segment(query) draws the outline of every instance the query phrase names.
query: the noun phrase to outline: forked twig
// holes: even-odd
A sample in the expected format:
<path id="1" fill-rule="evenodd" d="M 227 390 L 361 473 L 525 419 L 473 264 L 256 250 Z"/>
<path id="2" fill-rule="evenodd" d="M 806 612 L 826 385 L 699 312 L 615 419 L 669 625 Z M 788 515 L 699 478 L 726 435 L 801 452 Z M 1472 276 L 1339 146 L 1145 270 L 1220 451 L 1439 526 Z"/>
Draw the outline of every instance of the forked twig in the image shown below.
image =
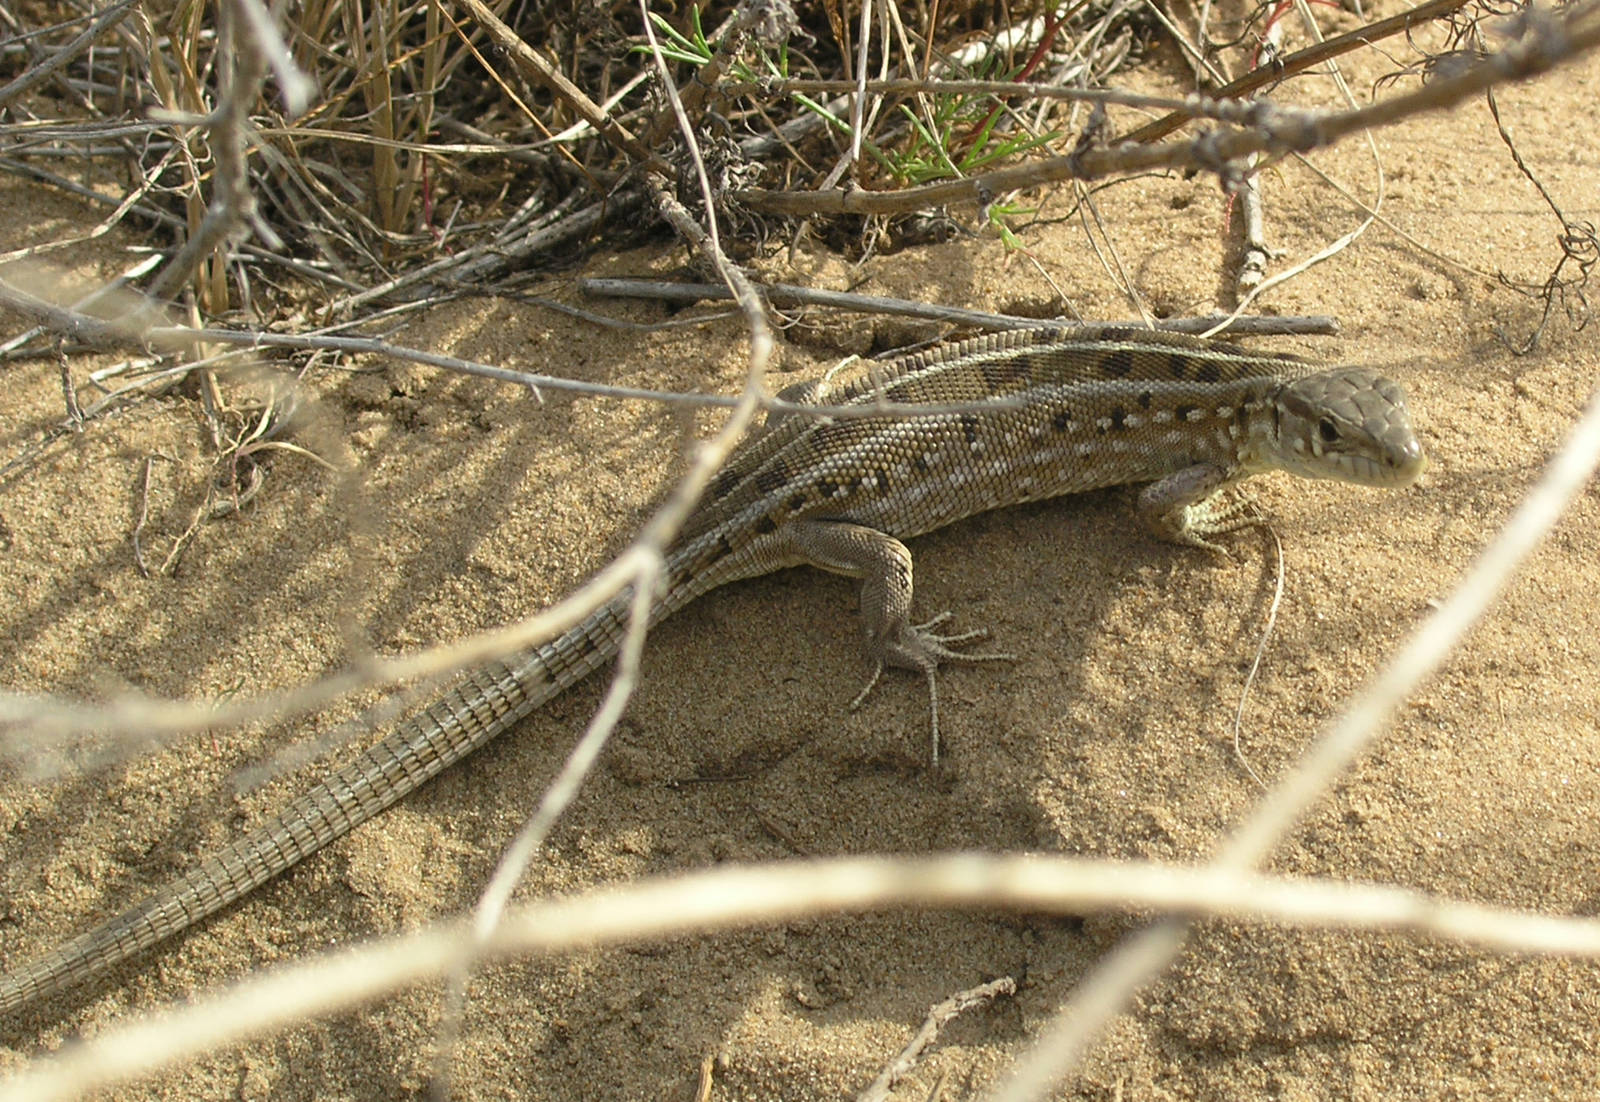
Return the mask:
<path id="1" fill-rule="evenodd" d="M 880 1073 L 870 1086 L 857 1096 L 858 1102 L 885 1102 L 894 1086 L 915 1067 L 944 1026 L 965 1011 L 983 1006 L 1002 996 L 1013 996 L 1016 992 L 1016 981 L 1009 975 L 955 994 L 931 1007 L 922 1026 L 897 1056 Z"/>

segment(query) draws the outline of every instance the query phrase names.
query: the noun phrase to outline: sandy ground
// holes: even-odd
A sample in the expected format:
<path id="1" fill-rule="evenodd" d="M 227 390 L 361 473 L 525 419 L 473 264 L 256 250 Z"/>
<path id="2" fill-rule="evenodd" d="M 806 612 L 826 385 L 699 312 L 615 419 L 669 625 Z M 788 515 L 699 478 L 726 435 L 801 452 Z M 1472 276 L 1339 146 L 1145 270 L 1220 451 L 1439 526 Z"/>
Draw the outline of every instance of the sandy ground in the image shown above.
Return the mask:
<path id="1" fill-rule="evenodd" d="M 1229 727 L 1272 591 L 1271 541 L 1245 532 L 1223 559 L 1158 544 L 1134 526 L 1121 491 L 990 514 L 916 541 L 919 608 L 990 627 L 1016 663 L 948 672 L 941 684 L 948 767 L 925 767 L 926 700 L 918 678 L 892 677 L 858 713 L 845 711 L 863 676 L 848 581 L 797 570 L 714 594 L 653 635 L 640 690 L 606 759 L 522 888 L 522 898 L 724 862 L 968 848 L 1199 861 L 1260 796 L 1232 756 Z M 712 428 L 646 404 L 549 395 L 393 364 L 362 362 L 313 370 L 303 443 L 357 469 L 347 482 L 297 455 L 274 455 L 261 494 L 239 514 L 201 526 L 172 577 L 140 577 L 131 539 L 153 454 L 143 546 L 158 560 L 190 522 L 214 454 L 193 397 L 176 396 L 88 426 L 0 485 L 0 685 L 95 700 L 126 689 L 191 698 L 264 693 L 344 668 L 366 648 L 396 653 L 506 622 L 553 602 L 618 550 L 680 466 L 686 432 Z M 1540 282 L 1554 262 L 1556 222 L 1511 162 L 1481 106 L 1378 133 L 1393 224 L 1452 259 L 1442 262 L 1383 226 L 1267 300 L 1272 312 L 1336 314 L 1343 335 L 1274 345 L 1384 368 L 1409 387 L 1432 465 L 1420 486 L 1394 494 L 1265 478 L 1256 493 L 1284 540 L 1288 595 L 1243 727 L 1250 761 L 1273 779 L 1449 589 L 1558 447 L 1600 371 L 1600 342 L 1556 319 L 1536 353 L 1513 358 L 1493 333 L 1528 331 L 1534 309 L 1482 273 Z M 458 1098 L 690 1098 L 702 1059 L 715 1057 L 715 1099 L 850 1096 L 901 1048 L 934 1002 L 1000 974 L 1019 980 L 1018 995 L 956 1021 L 895 1097 L 968 1097 L 1010 1063 L 1079 979 L 1137 920 L 891 913 L 497 966 L 477 980 L 455 1071 Z M 1285 931 L 1206 921 L 1172 970 L 1115 1023 L 1070 1098 L 1590 1097 L 1600 1076 L 1600 966 L 1496 954 L 1420 939 Z M 1558 915 L 1597 911 L 1600 499 L 1591 488 L 1472 639 L 1404 710 L 1391 733 L 1278 849 L 1274 870 L 1399 885 Z M 4 1026 L 0 1068 L 269 965 L 465 910 L 599 700 L 594 680 L 318 857 L 98 987 Z M 348 718 L 371 694 L 343 709 L 120 758 L 99 742 L 58 761 L 42 752 L 0 774 L 0 961 L 11 966 L 124 906 L 286 800 L 320 764 L 246 792 L 240 774 Z M 441 1000 L 434 985 L 212 1054 L 115 1097 L 372 1099 L 417 1096 L 426 1080 Z M 621 384 L 731 393 L 745 368 L 738 321 L 640 335 L 604 330 L 534 306 L 491 300 L 441 305 L 394 339 L 513 367 Z M 1130 313 L 1071 220 L 1026 231 L 1039 268 L 984 235 L 850 267 L 814 248 L 766 273 L 799 282 L 999 309 L 1058 310 L 1042 266 L 1087 317 Z M 1216 291 L 1222 209 L 1213 183 L 1149 178 L 1102 194 L 1102 214 L 1137 289 L 1164 312 L 1204 312 Z M 1572 217 L 1600 217 L 1592 123 L 1600 66 L 1591 62 L 1501 98 L 1521 151 Z M 1293 258 L 1358 224 L 1346 203 L 1298 166 L 1267 177 L 1268 233 Z M 857 352 L 927 334 L 921 327 L 814 316 L 780 340 L 781 383 Z M 63 417 L 56 363 L 7 365 L 0 400 L 0 462 L 13 459 Z M 66 197 L 0 179 L 0 247 L 57 239 L 100 217 Z M 139 240 L 127 230 L 55 258 L 86 283 L 121 272 Z M 675 273 L 683 252 L 666 246 L 593 259 L 585 274 Z M 1370 154 L 1353 142 L 1317 162 L 1366 197 L 1375 187 Z M 603 305 L 638 322 L 667 316 L 653 305 Z M 1371 56 L 1352 62 L 1358 89 L 1381 71 Z M 104 358 L 71 362 L 79 387 Z M 569 274 L 544 289 L 576 302 Z"/>

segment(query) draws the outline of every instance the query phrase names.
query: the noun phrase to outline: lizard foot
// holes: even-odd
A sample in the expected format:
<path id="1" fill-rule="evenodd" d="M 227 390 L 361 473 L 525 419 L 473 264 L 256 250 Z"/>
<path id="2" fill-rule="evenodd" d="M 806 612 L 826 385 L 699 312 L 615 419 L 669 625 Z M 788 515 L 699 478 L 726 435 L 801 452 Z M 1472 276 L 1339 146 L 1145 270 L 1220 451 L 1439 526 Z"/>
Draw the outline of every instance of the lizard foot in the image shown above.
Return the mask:
<path id="1" fill-rule="evenodd" d="M 848 706 L 851 711 L 857 710 L 876 686 L 885 667 L 889 665 L 922 671 L 927 681 L 930 705 L 930 765 L 938 768 L 940 747 L 936 671 L 941 662 L 952 661 L 976 662 L 1015 660 L 1015 655 L 1008 653 L 973 653 L 952 649 L 960 644 L 988 638 L 989 632 L 982 628 L 949 635 L 935 634 L 930 630 L 947 621 L 952 614 L 946 611 L 921 624 L 905 624 L 895 635 L 873 648 L 876 653 L 874 668 L 866 684 Z"/>

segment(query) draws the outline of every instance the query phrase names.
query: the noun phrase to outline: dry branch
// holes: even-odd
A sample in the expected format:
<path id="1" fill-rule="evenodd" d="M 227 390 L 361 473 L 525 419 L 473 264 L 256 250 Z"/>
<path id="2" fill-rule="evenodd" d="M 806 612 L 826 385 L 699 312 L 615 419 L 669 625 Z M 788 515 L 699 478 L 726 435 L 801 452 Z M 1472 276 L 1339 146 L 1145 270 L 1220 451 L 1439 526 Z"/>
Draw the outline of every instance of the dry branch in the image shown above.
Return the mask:
<path id="1" fill-rule="evenodd" d="M 775 306 L 807 305 L 889 316 L 911 317 L 995 331 L 1030 328 L 1050 323 L 1052 319 L 1017 316 L 887 297 L 832 291 L 780 283 L 758 285 L 757 290 Z M 1337 320 L 1326 316 L 1289 317 L 1285 316 L 1239 317 L 1212 316 L 1201 318 L 1157 318 L 1150 327 L 1163 331 L 1193 333 L 1225 331 L 1235 335 L 1296 334 L 1330 334 L 1338 332 Z M 712 284 L 656 281 L 598 277 L 579 280 L 579 290 L 603 297 L 635 297 L 677 302 L 720 300 L 731 297 L 726 289 Z M 1143 327 L 1144 320 L 1102 321 L 1074 321 L 1070 324 Z"/>
<path id="2" fill-rule="evenodd" d="M 1590 2 L 1559 17 L 1531 9 L 1520 20 L 1521 38 L 1458 75 L 1437 79 L 1414 92 L 1348 112 L 1299 112 L 1260 101 L 1240 117 L 1243 128 L 1213 132 L 1192 140 L 1147 147 L 1128 141 L 1110 148 L 1093 148 L 974 176 L 890 192 L 838 189 L 811 191 L 742 190 L 732 197 L 752 210 L 788 215 L 855 214 L 889 215 L 952 203 L 982 203 L 995 194 L 1072 179 L 1089 180 L 1121 173 L 1184 168 L 1223 173 L 1229 164 L 1254 153 L 1306 153 L 1366 128 L 1388 125 L 1425 112 L 1447 109 L 1500 83 L 1528 79 L 1582 56 L 1600 44 L 1600 4 Z"/>
<path id="3" fill-rule="evenodd" d="M 1442 17 L 1467 6 L 1473 0 L 1430 0 L 1396 16 L 1381 20 L 1283 56 L 1270 65 L 1256 69 L 1210 93 L 1207 98 L 1218 100 L 1237 99 L 1362 46 L 1366 46 L 1399 33 L 1409 32 L 1424 22 Z M 1127 142 L 1149 143 L 1166 136 L 1200 115 L 1194 111 L 1180 107 L 1167 116 L 1134 130 L 1119 140 Z"/>

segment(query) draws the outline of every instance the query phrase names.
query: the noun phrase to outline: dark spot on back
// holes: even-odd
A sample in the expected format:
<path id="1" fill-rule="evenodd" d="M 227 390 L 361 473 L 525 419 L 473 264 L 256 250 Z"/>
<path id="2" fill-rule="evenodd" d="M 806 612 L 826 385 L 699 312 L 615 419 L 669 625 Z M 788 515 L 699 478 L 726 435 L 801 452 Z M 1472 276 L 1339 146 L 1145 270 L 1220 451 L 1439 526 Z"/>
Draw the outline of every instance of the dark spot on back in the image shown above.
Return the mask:
<path id="1" fill-rule="evenodd" d="M 1132 370 L 1134 366 L 1134 355 L 1131 350 L 1124 348 L 1113 352 L 1104 359 L 1104 373 L 1110 377 L 1119 378 L 1127 376 Z"/>
<path id="2" fill-rule="evenodd" d="M 1138 403 L 1141 409 L 1146 410 L 1150 409 L 1153 399 L 1152 391 L 1146 390 L 1141 392 L 1138 398 Z"/>
<path id="3" fill-rule="evenodd" d="M 929 464 L 927 459 L 924 454 L 919 453 L 913 459 L 913 465 L 919 473 L 926 473 L 929 469 Z"/>
<path id="4" fill-rule="evenodd" d="M 779 464 L 760 469 L 755 476 L 755 484 L 758 490 L 764 494 L 773 492 L 785 486 L 789 480 L 789 472 Z"/>
<path id="5" fill-rule="evenodd" d="M 1069 415 L 1066 411 L 1058 411 L 1052 418 L 1052 427 L 1059 432 L 1066 431 L 1071 423 Z"/>
<path id="6" fill-rule="evenodd" d="M 888 489 L 889 485 L 889 476 L 886 468 L 880 466 L 874 471 L 877 482 L 877 487 L 880 491 Z"/>
<path id="7" fill-rule="evenodd" d="M 755 532 L 759 534 L 767 534 L 775 531 L 777 526 L 775 521 L 768 515 L 763 514 L 755 520 L 753 527 Z"/>
<path id="8" fill-rule="evenodd" d="M 789 505 L 791 512 L 797 513 L 801 511 L 807 503 L 807 499 L 805 495 L 801 493 L 797 493 L 790 498 Z"/>
<path id="9" fill-rule="evenodd" d="M 1183 404 L 1176 407 L 1175 412 L 1175 416 L 1178 421 L 1187 421 L 1191 414 L 1195 413 L 1198 407 L 1186 404 Z"/>
<path id="10" fill-rule="evenodd" d="M 735 469 L 729 468 L 723 470 L 716 475 L 710 487 L 710 495 L 713 500 L 720 499 L 732 491 L 738 484 L 742 477 L 740 472 Z"/>
<path id="11" fill-rule="evenodd" d="M 977 428 L 978 420 L 975 414 L 968 413 L 960 414 L 960 422 L 966 442 L 970 447 L 977 443 Z"/>
<path id="12" fill-rule="evenodd" d="M 1122 407 L 1118 406 L 1112 410 L 1110 417 L 1113 429 L 1119 431 L 1125 429 L 1126 413 Z"/>
<path id="13" fill-rule="evenodd" d="M 1168 354 L 1168 371 L 1173 379 L 1181 380 L 1185 378 L 1191 361 L 1187 354 L 1180 352 L 1173 352 Z"/>
<path id="14" fill-rule="evenodd" d="M 885 389 L 884 396 L 889 402 L 910 404 L 914 402 L 909 386 L 903 382 L 894 384 Z"/>
<path id="15" fill-rule="evenodd" d="M 1196 377 L 1199 381 L 1207 383 L 1214 383 L 1221 380 L 1221 369 L 1215 362 L 1207 362 L 1200 365 Z"/>
<path id="16" fill-rule="evenodd" d="M 1027 354 L 1021 353 L 994 359 L 984 360 L 979 367 L 980 374 L 988 390 L 992 393 L 1002 393 L 1018 382 L 1024 382 L 1030 377 L 1031 367 Z"/>
<path id="17" fill-rule="evenodd" d="M 834 481 L 827 479 L 820 479 L 816 484 L 817 491 L 821 497 L 825 500 L 830 498 L 834 495 L 837 485 Z"/>

